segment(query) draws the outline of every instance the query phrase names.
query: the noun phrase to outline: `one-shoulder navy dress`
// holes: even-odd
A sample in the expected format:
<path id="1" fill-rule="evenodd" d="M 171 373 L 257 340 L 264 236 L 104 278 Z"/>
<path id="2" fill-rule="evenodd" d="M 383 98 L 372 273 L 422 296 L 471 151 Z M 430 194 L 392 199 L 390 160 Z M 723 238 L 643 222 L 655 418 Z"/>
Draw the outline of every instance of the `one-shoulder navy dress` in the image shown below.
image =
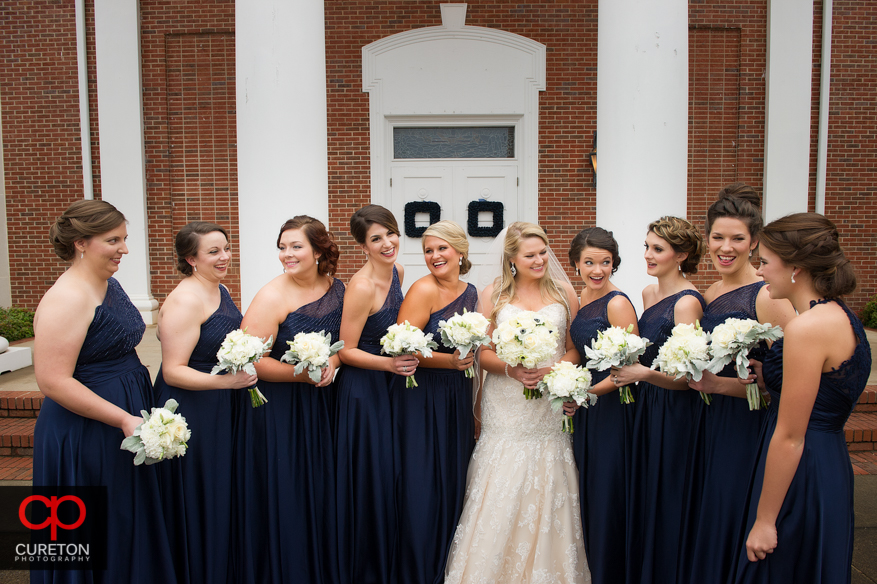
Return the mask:
<path id="1" fill-rule="evenodd" d="M 862 323 L 841 301 L 823 300 L 837 302 L 847 314 L 858 342 L 853 354 L 835 370 L 822 374 L 805 436 L 804 448 L 796 471 L 776 519 L 777 547 L 765 560 L 748 562 L 745 543 L 754 522 L 763 485 L 767 453 L 777 422 L 783 382 L 783 339 L 776 341 L 766 355 L 763 365 L 764 382 L 772 397 L 762 429 L 756 470 L 751 481 L 746 523 L 737 547 L 739 554 L 735 581 L 739 583 L 760 583 L 831 584 L 850 581 L 854 533 L 853 473 L 844 436 L 844 426 L 867 383 L 871 368 L 871 352 Z"/>
<path id="2" fill-rule="evenodd" d="M 692 443 L 692 459 L 686 491 L 686 514 L 680 553 L 678 582 L 682 584 L 717 583 L 727 582 L 732 575 L 736 561 L 740 527 L 745 518 L 745 507 L 748 487 L 756 462 L 761 429 L 766 409 L 750 410 L 746 399 L 714 394 L 711 405 L 696 399 Z M 756 282 L 731 291 L 716 298 L 706 306 L 701 323 L 703 329 L 709 332 L 729 318 L 757 320 L 756 299 L 765 282 Z M 764 344 L 752 349 L 749 354 L 750 359 L 762 360 L 768 346 Z M 718 374 L 723 377 L 738 378 L 735 365 L 731 363 Z"/>
<path id="3" fill-rule="evenodd" d="M 166 382 L 160 368 L 155 383 L 156 405 L 162 406 L 171 398 L 179 403 L 178 413 L 184 416 L 192 433 L 185 456 L 161 463 L 158 467 L 162 488 L 162 499 L 179 583 L 225 582 L 229 574 L 231 550 L 230 546 L 232 510 L 232 466 L 236 409 L 240 392 L 247 394 L 246 390 L 219 389 L 191 391 L 172 386 Z M 219 286 L 221 298 L 219 308 L 200 326 L 200 335 L 188 362 L 188 367 L 208 374 L 217 363 L 217 353 L 226 335 L 240 327 L 242 316 L 225 286 Z"/>
<path id="4" fill-rule="evenodd" d="M 632 465 L 629 475 L 631 493 L 628 505 L 628 540 L 627 581 L 647 583 L 658 582 L 675 582 L 677 573 L 678 548 L 682 530 L 684 486 L 688 473 L 692 427 L 696 402 L 701 399 L 695 390 L 669 390 L 647 383 L 640 383 L 632 437 Z M 652 342 L 640 359 L 640 363 L 647 367 L 651 366 L 661 345 L 668 339 L 675 324 L 674 312 L 676 303 L 684 296 L 692 295 L 704 306 L 704 300 L 697 291 L 688 289 L 667 297 L 645 310 L 638 322 L 639 334 Z"/>
<path id="5" fill-rule="evenodd" d="M 393 429 L 390 399 L 390 387 L 394 374 L 344 365 L 337 380 L 336 435 L 338 550 L 341 583 L 356 582 L 360 584 L 384 584 L 390 581 L 396 528 L 394 486 L 394 466 Z M 403 296 L 397 272 L 394 266 L 392 283 L 381 309 L 367 318 L 357 348 L 375 355 L 380 353 L 380 341 L 389 326 L 395 324 Z"/>
<path id="6" fill-rule="evenodd" d="M 240 392 L 235 468 L 236 487 L 235 582 L 254 582 L 327 584 L 339 582 L 338 575 L 334 494 L 336 490 L 333 437 L 333 418 L 335 403 L 335 384 L 320 388 L 308 383 L 274 382 L 259 381 L 258 387 L 269 401 L 256 409 L 251 406 L 248 391 Z M 289 348 L 287 342 L 300 332 L 325 332 L 331 334 L 333 343 L 338 341 L 345 288 L 340 280 L 336 279 L 323 297 L 294 311 L 280 325 L 269 357 L 279 360 Z"/>
<path id="7" fill-rule="evenodd" d="M 617 390 L 603 395 L 590 408 L 580 408 L 574 416 L 573 447 L 579 471 L 579 484 L 585 547 L 592 580 L 596 584 L 625 583 L 626 518 L 628 491 L 627 471 L 631 454 L 630 439 L 634 418 L 635 404 L 621 404 Z M 608 303 L 617 296 L 628 297 L 620 291 L 615 290 L 581 308 L 571 324 L 570 334 L 584 366 L 588 359 L 584 347 L 590 347 L 598 333 L 611 327 L 608 316 Z M 611 373 L 608 369 L 604 371 L 592 370 L 592 385 L 598 384 Z M 637 401 L 639 395 L 636 387 L 632 387 L 633 398 Z"/>
<path id="8" fill-rule="evenodd" d="M 44 570 L 31 572 L 31 582 L 136 583 L 175 582 L 173 568 L 161 504 L 160 489 L 155 466 L 134 466 L 133 453 L 119 449 L 124 436 L 120 429 L 73 413 L 46 396 L 35 427 L 34 445 L 33 482 L 34 486 L 106 486 L 107 492 L 108 526 L 107 571 Z M 145 330 L 143 319 L 118 282 L 110 277 L 104 301 L 96 309 L 79 354 L 73 376 L 94 393 L 133 415 L 152 408 L 152 383 L 146 367 L 142 365 L 135 351 Z"/>
<path id="9" fill-rule="evenodd" d="M 419 367 L 416 373 L 417 387 L 406 388 L 404 376 L 395 376 L 391 396 L 394 431 L 397 523 L 394 581 L 400 584 L 442 584 L 449 546 L 462 510 L 468 465 L 474 447 L 473 380 L 466 377 L 463 370 Z M 474 285 L 468 284 L 466 290 L 450 304 L 431 315 L 422 331 L 432 334 L 438 345 L 435 353 L 453 353 L 454 349 L 447 348 L 441 342 L 439 323 L 465 311 L 474 312 L 479 295 Z"/>

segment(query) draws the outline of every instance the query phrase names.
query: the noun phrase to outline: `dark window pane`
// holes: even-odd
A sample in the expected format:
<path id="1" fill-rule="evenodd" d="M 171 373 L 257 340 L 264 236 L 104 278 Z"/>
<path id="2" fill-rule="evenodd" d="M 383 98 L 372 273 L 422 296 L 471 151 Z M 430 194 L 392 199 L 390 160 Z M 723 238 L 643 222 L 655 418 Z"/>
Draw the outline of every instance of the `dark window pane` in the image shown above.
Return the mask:
<path id="1" fill-rule="evenodd" d="M 514 158 L 514 126 L 491 127 L 394 127 L 394 158 L 399 159 L 474 158 Z"/>

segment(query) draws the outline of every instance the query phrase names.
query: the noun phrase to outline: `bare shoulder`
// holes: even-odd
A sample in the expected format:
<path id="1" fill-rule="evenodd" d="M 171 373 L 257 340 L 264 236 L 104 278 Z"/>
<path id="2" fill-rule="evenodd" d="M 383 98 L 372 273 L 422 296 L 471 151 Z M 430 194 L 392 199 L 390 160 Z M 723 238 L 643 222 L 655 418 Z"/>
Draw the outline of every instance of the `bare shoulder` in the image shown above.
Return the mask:
<path id="1" fill-rule="evenodd" d="M 404 280 L 404 275 L 405 271 L 404 266 L 398 263 L 394 263 L 395 267 L 397 271 L 400 283 L 401 284 Z"/>
<path id="2" fill-rule="evenodd" d="M 642 289 L 642 295 L 643 305 L 647 308 L 655 304 L 658 300 L 658 288 L 657 284 L 651 284 Z"/>
<path id="3" fill-rule="evenodd" d="M 372 296 L 377 288 L 374 281 L 364 275 L 356 274 L 349 281 L 346 288 L 346 295 L 357 296 L 361 295 L 368 296 Z"/>
<path id="4" fill-rule="evenodd" d="M 719 280 L 710 285 L 709 287 L 703 295 L 705 300 L 707 303 L 711 302 L 717 298 L 720 294 L 721 280 Z"/>

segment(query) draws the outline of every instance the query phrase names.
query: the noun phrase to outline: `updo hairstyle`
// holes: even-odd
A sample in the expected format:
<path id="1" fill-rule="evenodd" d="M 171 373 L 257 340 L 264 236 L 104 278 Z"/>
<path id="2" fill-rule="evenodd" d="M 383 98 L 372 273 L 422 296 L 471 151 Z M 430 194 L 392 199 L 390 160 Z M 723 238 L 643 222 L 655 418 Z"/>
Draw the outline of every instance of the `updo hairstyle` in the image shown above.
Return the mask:
<path id="1" fill-rule="evenodd" d="M 229 240 L 228 232 L 222 227 L 213 223 L 202 221 L 193 221 L 184 226 L 177 234 L 175 238 L 175 250 L 177 257 L 177 270 L 186 276 L 191 276 L 193 273 L 193 267 L 186 259 L 196 257 L 200 246 L 201 236 L 214 232 L 220 232 Z"/>
<path id="2" fill-rule="evenodd" d="M 620 266 L 621 260 L 618 250 L 618 244 L 614 237 L 612 232 L 599 227 L 590 227 L 582 230 L 575 236 L 570 245 L 569 258 L 572 267 L 576 269 L 576 264 L 580 260 L 581 254 L 588 247 L 604 250 L 610 253 L 612 257 L 612 275 L 616 272 Z"/>
<path id="3" fill-rule="evenodd" d="M 464 231 L 460 225 L 453 221 L 447 220 L 443 220 L 430 225 L 423 234 L 422 239 L 422 245 L 425 249 L 425 237 L 430 236 L 439 238 L 445 241 L 459 253 L 462 254 L 462 261 L 460 265 L 460 275 L 464 275 L 470 271 L 472 264 L 468 258 L 469 242 Z"/>
<path id="4" fill-rule="evenodd" d="M 699 262 L 706 250 L 706 246 L 698 228 L 685 219 L 669 216 L 665 216 L 649 224 L 648 231 L 654 233 L 668 243 L 676 253 L 688 253 L 687 257 L 680 263 L 680 270 L 686 274 L 696 274 Z"/>
<path id="5" fill-rule="evenodd" d="M 390 211 L 379 205 L 370 204 L 364 206 L 358 210 L 351 216 L 350 223 L 350 232 L 356 242 L 361 245 L 365 244 L 367 233 L 370 227 L 376 223 L 386 228 L 390 234 L 400 235 L 400 233 L 396 219 Z"/>
<path id="6" fill-rule="evenodd" d="M 795 213 L 770 222 L 763 230 L 761 240 L 762 244 L 776 254 L 787 265 L 802 268 L 810 274 L 816 291 L 825 298 L 832 298 L 843 296 L 854 291 L 856 287 L 856 277 L 852 267 L 839 244 L 839 235 L 835 224 L 821 214 L 813 213 Z"/>
<path id="7" fill-rule="evenodd" d="M 55 252 L 62 260 L 69 261 L 75 257 L 76 253 L 75 242 L 81 240 L 87 240 L 94 236 L 106 233 L 118 227 L 126 221 L 125 216 L 111 204 L 101 200 L 82 200 L 72 203 L 50 228 L 49 237 Z"/>
<path id="8" fill-rule="evenodd" d="M 301 229 L 314 251 L 319 254 L 319 261 L 317 267 L 318 274 L 334 276 L 340 254 L 338 248 L 331 235 L 326 229 L 322 222 L 310 216 L 300 215 L 286 221 L 280 229 L 277 240 L 277 247 L 279 248 L 281 236 L 285 231 L 293 229 Z"/>
<path id="9" fill-rule="evenodd" d="M 711 233 L 713 223 L 717 218 L 727 217 L 740 220 L 747 226 L 751 239 L 757 239 L 763 228 L 763 220 L 761 214 L 761 199 L 758 193 L 752 187 L 741 182 L 737 182 L 723 187 L 718 194 L 718 199 L 708 208 L 706 221 L 707 233 Z"/>

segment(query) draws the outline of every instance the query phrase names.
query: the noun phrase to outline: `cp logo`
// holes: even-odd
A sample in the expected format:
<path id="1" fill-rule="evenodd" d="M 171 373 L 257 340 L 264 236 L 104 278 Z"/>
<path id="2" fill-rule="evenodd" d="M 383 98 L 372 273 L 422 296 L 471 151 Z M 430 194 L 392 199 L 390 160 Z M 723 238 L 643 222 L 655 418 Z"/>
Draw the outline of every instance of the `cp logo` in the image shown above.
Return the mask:
<path id="1" fill-rule="evenodd" d="M 71 495 L 63 496 L 59 498 L 55 496 L 47 497 L 39 495 L 33 495 L 24 499 L 19 508 L 19 517 L 22 524 L 26 527 L 33 530 L 40 530 L 51 525 L 51 541 L 56 541 L 57 537 L 57 527 L 67 530 L 72 530 L 82 525 L 86 516 L 86 510 L 84 502 L 78 497 Z M 33 501 L 38 501 L 43 503 L 50 512 L 49 518 L 39 524 L 33 524 L 27 518 L 25 512 L 28 504 Z M 57 516 L 57 508 L 65 501 L 72 501 L 79 507 L 79 517 L 75 523 L 71 524 L 65 524 L 60 521 Z"/>

